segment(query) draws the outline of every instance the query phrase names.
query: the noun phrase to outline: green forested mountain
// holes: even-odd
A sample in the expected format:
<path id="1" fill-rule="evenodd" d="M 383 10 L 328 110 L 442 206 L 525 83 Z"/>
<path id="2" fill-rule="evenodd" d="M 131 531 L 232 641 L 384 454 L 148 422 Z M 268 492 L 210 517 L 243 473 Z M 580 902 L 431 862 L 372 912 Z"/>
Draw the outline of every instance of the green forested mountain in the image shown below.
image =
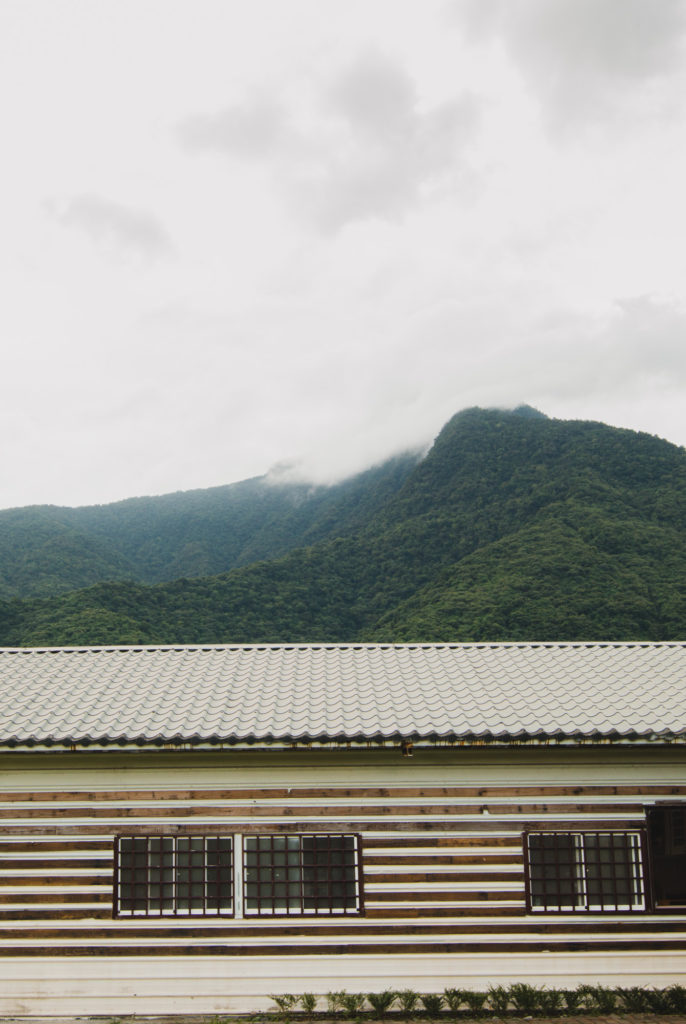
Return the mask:
<path id="1" fill-rule="evenodd" d="M 252 536 L 247 514 L 241 524 L 240 550 L 229 573 L 147 586 L 137 582 L 104 582 L 54 598 L 6 601 L 0 608 L 0 643 L 7 645 L 393 640 L 683 639 L 686 632 L 686 451 L 654 437 L 590 422 L 551 421 L 527 408 L 510 413 L 472 409 L 458 414 L 446 425 L 428 454 L 420 461 L 402 460 L 342 486 L 337 496 L 323 493 L 313 516 L 292 499 L 264 514 Z M 92 565 L 105 556 L 98 545 L 110 540 L 104 532 L 91 531 Z M 131 557 L 122 539 L 113 548 L 121 559 Z M 160 536 L 158 551 L 176 551 L 168 539 Z M 156 570 L 163 576 L 170 561 L 161 559 Z"/>
<path id="2" fill-rule="evenodd" d="M 106 505 L 72 508 L 41 506 L 0 511 L 0 598 L 57 595 L 101 581 L 122 580 L 152 583 L 190 577 L 213 575 L 262 559 L 272 558 L 327 537 L 344 535 L 365 524 L 399 488 L 418 461 L 418 455 L 408 453 L 333 486 L 272 482 L 268 475 L 225 486 L 153 497 L 135 498 Z"/>

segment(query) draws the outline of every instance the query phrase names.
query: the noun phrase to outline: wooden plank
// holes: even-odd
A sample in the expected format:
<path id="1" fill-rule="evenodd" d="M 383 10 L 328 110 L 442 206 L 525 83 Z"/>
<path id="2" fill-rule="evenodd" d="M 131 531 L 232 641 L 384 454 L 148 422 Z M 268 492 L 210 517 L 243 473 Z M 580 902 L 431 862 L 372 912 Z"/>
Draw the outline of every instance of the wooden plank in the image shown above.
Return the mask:
<path id="1" fill-rule="evenodd" d="M 365 864 L 384 867 L 407 866 L 423 866 L 427 867 L 452 865 L 457 866 L 473 866 L 492 865 L 497 866 L 510 864 L 523 865 L 523 854 L 465 855 L 446 855 L 426 853 L 422 855 L 394 856 L 377 855 L 365 845 Z M 408 839 L 406 844 L 410 846 L 412 841 Z"/>
<path id="2" fill-rule="evenodd" d="M 431 848 L 459 847 L 465 848 L 486 846 L 496 848 L 516 847 L 521 850 L 522 842 L 520 835 L 511 837 L 486 837 L 482 839 L 471 837 L 444 837 L 438 836 L 430 838 L 417 837 L 410 840 L 406 837 L 400 838 L 383 838 L 371 837 L 365 838 L 364 848 L 365 856 L 374 849 L 405 848 L 409 845 L 420 848 L 424 847 Z"/>
<path id="3" fill-rule="evenodd" d="M 111 872 L 113 868 L 113 856 L 103 859 L 98 858 L 88 859 L 73 859 L 69 857 L 52 859 L 48 858 L 20 859 L 9 858 L 5 856 L 0 863 L 3 867 L 14 870 L 21 871 L 26 869 L 37 868 L 44 870 L 52 868 L 57 869 L 94 869 L 101 868 Z"/>
<path id="4" fill-rule="evenodd" d="M 370 925 L 361 917 L 357 924 L 313 924 L 309 920 L 297 925 L 290 924 L 277 927 L 253 926 L 238 921 L 235 926 L 205 927 L 198 921 L 181 924 L 174 918 L 174 927 L 140 927 L 139 922 L 123 920 L 93 928 L 0 928 L 0 941 L 63 939 L 84 939 L 95 941 L 116 938 L 136 939 L 175 938 L 189 937 L 205 941 L 209 938 L 243 939 L 270 935 L 282 939 L 286 937 L 358 935 L 371 936 L 386 936 L 400 933 L 410 935 L 522 935 L 568 935 L 597 933 L 598 921 L 584 921 L 580 914 L 577 922 L 562 924 L 538 924 L 534 927 L 528 919 L 517 923 L 489 923 L 411 924 L 403 923 Z M 602 934 L 664 933 L 686 931 L 686 925 L 682 922 L 642 921 L 637 914 L 637 921 L 602 922 Z"/>
<path id="5" fill-rule="evenodd" d="M 475 787 L 471 786 L 435 786 L 417 787 L 395 786 L 366 788 L 345 786 L 327 787 L 260 788 L 248 787 L 229 789 L 218 788 L 202 789 L 65 790 L 31 791 L 0 791 L 0 801 L 14 802 L 51 801 L 62 803 L 73 801 L 148 801 L 153 803 L 167 799 L 191 801 L 268 799 L 275 800 L 322 799 L 371 799 L 386 800 L 396 798 L 424 800 L 466 797 L 481 799 L 549 797 L 600 796 L 686 796 L 686 785 L 655 784 L 645 785 L 620 785 L 532 785 Z"/>
<path id="6" fill-rule="evenodd" d="M 486 838 L 488 832 L 503 832 L 507 827 L 520 833 L 527 830 L 578 831 L 591 827 L 595 830 L 610 829 L 618 831 L 645 828 L 645 817 L 635 818 L 600 819 L 589 823 L 573 819 L 518 819 L 510 822 L 479 816 L 471 820 L 457 822 L 447 817 L 432 821 L 421 820 L 411 821 L 366 821 L 355 819 L 322 823 L 298 819 L 265 823 L 244 822 L 239 824 L 216 822 L 189 823 L 135 824 L 126 819 L 101 825 L 84 823 L 76 825 L 11 825 L 2 827 L 3 834 L 85 836 L 110 831 L 115 834 L 138 835 L 192 835 L 211 831 L 213 835 L 241 833 L 284 833 L 331 834 L 368 831 L 423 832 L 459 831 L 483 834 L 483 839 L 472 844 L 481 846 L 493 841 Z M 518 845 L 521 840 L 508 836 L 508 845 Z M 418 845 L 414 838 L 411 845 Z"/>
<path id="7" fill-rule="evenodd" d="M 33 840 L 23 843 L 17 841 L 11 842 L 0 841 L 0 853 L 29 852 L 42 852 L 101 851 L 112 851 L 112 839 L 98 840 L 69 841 L 65 840 L 47 841 L 41 839 L 37 836 Z M 0 833 L 9 834 L 10 830 L 2 828 Z M 54 830 L 50 829 L 49 835 L 54 835 Z"/>
<path id="8" fill-rule="evenodd" d="M 112 903 L 112 893 L 96 893 L 85 891 L 87 892 L 41 893 L 24 893 L 0 894 L 0 904 L 16 904 L 21 905 L 35 903 L 44 904 L 55 903 Z M 15 915 L 21 912 L 17 911 Z"/>
<path id="9" fill-rule="evenodd" d="M 366 872 L 365 877 L 365 883 L 369 885 L 376 883 L 439 883 L 448 884 L 459 881 L 467 881 L 471 883 L 486 882 L 492 883 L 513 881 L 524 883 L 523 867 L 521 872 L 501 872 L 493 871 L 460 873 L 459 872 L 386 873 Z"/>
<path id="10" fill-rule="evenodd" d="M 104 873 L 88 875 L 75 875 L 71 874 L 42 876 L 32 875 L 0 875 L 0 889 L 18 886 L 42 887 L 90 886 L 101 886 L 112 882 L 112 865 L 110 865 L 109 873 Z"/>
<path id="11" fill-rule="evenodd" d="M 54 807 L 0 808 L 0 819 L 67 819 L 71 818 L 94 819 L 154 819 L 160 817 L 236 817 L 243 818 L 285 816 L 354 818 L 375 817 L 480 816 L 487 811 L 490 816 L 573 814 L 602 814 L 621 813 L 625 815 L 645 815 L 643 804 L 494 804 L 481 806 L 474 804 L 437 804 L 405 805 L 383 804 L 373 806 L 361 805 L 311 805 L 307 806 L 287 805 L 205 805 L 198 803 L 168 807 L 162 801 L 152 806 L 103 807 L 99 806 L 71 807 Z"/>
<path id="12" fill-rule="evenodd" d="M 639 951 L 649 953 L 664 950 L 686 950 L 686 940 L 633 940 L 565 941 L 553 944 L 549 938 L 542 941 L 524 942 L 492 942 L 392 943 L 316 944 L 300 946 L 296 943 L 252 945 L 248 944 L 216 944 L 181 946 L 140 945 L 126 946 L 98 945 L 80 946 L 18 946 L 1 948 L 0 954 L 2 958 L 27 957 L 143 957 L 147 958 L 170 956 L 179 957 L 192 956 L 215 957 L 266 956 L 369 955 L 391 957 L 398 955 L 480 953 L 501 954 L 505 953 L 582 952 Z"/>
<path id="13" fill-rule="evenodd" d="M 394 891 L 372 892 L 367 884 L 365 888 L 365 903 L 380 902 L 408 902 L 415 903 L 419 900 L 429 903 L 443 901 L 465 902 L 474 901 L 506 901 L 524 898 L 523 885 L 521 891 L 479 891 L 475 890 L 465 891 L 459 890 L 439 891 L 429 890 L 419 893 L 415 890 L 409 891 Z"/>
<path id="14" fill-rule="evenodd" d="M 460 906 L 419 908 L 410 906 L 404 907 L 372 907 L 368 903 L 365 907 L 365 918 L 372 919 L 414 918 L 428 917 L 435 918 L 444 917 L 457 919 L 464 916 L 486 918 L 490 916 L 506 916 L 524 918 L 527 914 L 525 906 L 494 906 L 464 907 Z"/>
<path id="15" fill-rule="evenodd" d="M 16 910 L 5 910 L 0 907 L 0 921 L 9 921 L 16 922 L 19 918 L 24 921 L 29 920 L 73 920 L 112 919 L 112 910 L 111 906 L 103 908 L 84 907 L 79 909 L 57 908 L 47 906 L 41 909 L 28 909 L 23 907 L 20 911 Z"/>
<path id="16" fill-rule="evenodd" d="M 586 821 L 556 819 L 553 815 L 549 818 L 524 820 L 519 822 L 522 832 L 530 830 L 543 831 L 567 831 L 571 832 L 609 830 L 616 831 L 645 829 L 646 823 L 645 813 L 633 818 L 623 818 Z M 617 808 L 618 812 L 624 808 Z"/>

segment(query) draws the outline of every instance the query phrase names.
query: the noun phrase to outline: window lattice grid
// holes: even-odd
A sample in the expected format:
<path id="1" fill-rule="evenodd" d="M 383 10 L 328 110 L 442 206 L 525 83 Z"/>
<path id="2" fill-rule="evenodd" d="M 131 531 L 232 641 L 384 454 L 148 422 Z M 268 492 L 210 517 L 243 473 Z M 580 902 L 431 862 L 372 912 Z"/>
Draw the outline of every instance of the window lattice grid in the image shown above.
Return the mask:
<path id="1" fill-rule="evenodd" d="M 117 844 L 116 870 L 117 876 L 116 911 L 118 916 L 144 916 L 231 915 L 233 911 L 233 845 L 231 836 L 143 836 L 139 837 L 119 837 Z"/>
<path id="2" fill-rule="evenodd" d="M 645 899 L 641 834 L 637 832 L 582 832 L 576 833 L 530 833 L 527 837 L 527 855 L 529 899 L 531 910 L 586 911 L 601 910 L 628 911 L 645 909 Z"/>
<path id="3" fill-rule="evenodd" d="M 359 914 L 361 909 L 358 880 L 359 872 L 359 859 L 357 837 L 333 835 L 263 835 L 246 837 L 244 841 L 244 915 Z"/>

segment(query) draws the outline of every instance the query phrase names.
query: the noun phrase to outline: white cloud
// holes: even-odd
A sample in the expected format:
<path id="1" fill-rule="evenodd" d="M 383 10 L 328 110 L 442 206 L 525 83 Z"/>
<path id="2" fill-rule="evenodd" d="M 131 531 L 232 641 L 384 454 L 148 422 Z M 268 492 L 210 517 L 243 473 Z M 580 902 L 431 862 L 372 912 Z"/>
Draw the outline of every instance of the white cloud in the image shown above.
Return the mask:
<path id="1" fill-rule="evenodd" d="M 213 114 L 195 114 L 182 121 L 178 127 L 179 140 L 190 151 L 213 151 L 236 157 L 253 158 L 270 158 L 288 138 L 290 130 L 284 110 L 276 100 L 266 95 L 254 95 L 240 104 L 233 105 Z"/>
<path id="2" fill-rule="evenodd" d="M 316 0 L 100 0 L 96 6 L 79 0 L 0 2 L 0 120 L 3 125 L 3 184 L 0 194 L 0 331 L 7 374 L 1 503 L 85 502 L 224 483 L 288 460 L 317 477 L 337 476 L 428 439 L 461 406 L 535 404 L 551 415 L 591 416 L 686 441 L 684 347 L 686 237 L 683 0 L 352 0 L 332 5 Z"/>
<path id="3" fill-rule="evenodd" d="M 516 0 L 457 0 L 452 10 L 474 39 L 500 39 L 535 93 L 549 126 L 560 132 L 616 117 L 653 116 L 673 106 L 674 95 L 667 78 L 681 67 L 684 54 L 684 35 L 686 31 L 686 4 L 681 0 Z"/>
<path id="4" fill-rule="evenodd" d="M 393 141 L 413 131 L 417 100 L 416 89 L 411 77 L 403 67 L 380 54 L 367 53 L 360 56 L 334 78 L 327 91 L 326 99 L 330 108 L 343 115 L 355 132 L 365 135 L 373 145 L 384 140 Z"/>
<path id="5" fill-rule="evenodd" d="M 334 144 L 321 157 L 313 172 L 296 175 L 300 209 L 325 229 L 334 230 L 348 223 L 366 218 L 401 219 L 438 190 L 457 187 L 478 122 L 478 103 L 469 94 L 448 100 L 427 109 L 420 107 L 412 80 L 398 65 L 376 54 L 366 54 L 340 73 L 330 86 L 326 107 L 329 118 L 343 120 L 345 132 L 337 124 Z"/>
<path id="6" fill-rule="evenodd" d="M 169 234 L 157 218 L 149 212 L 96 195 L 81 194 L 62 201 L 52 199 L 45 201 L 44 208 L 59 223 L 82 231 L 98 244 L 117 251 L 149 259 L 155 259 L 172 252 L 173 246 Z"/>
<path id="7" fill-rule="evenodd" d="M 307 101 L 278 102 L 261 94 L 212 114 L 195 114 L 178 125 L 178 137 L 187 151 L 213 151 L 226 156 L 261 161 L 268 169 L 299 217 L 327 232 L 334 232 L 347 224 L 368 219 L 400 220 L 438 190 L 456 187 L 480 118 L 477 100 L 466 92 L 428 107 L 420 103 L 414 79 L 400 63 L 375 50 L 367 50 L 323 81 L 310 80 Z"/>
<path id="8" fill-rule="evenodd" d="M 476 305 L 437 307 L 407 336 L 405 356 L 417 351 L 419 339 L 428 338 L 422 350 L 426 364 L 441 362 L 443 384 L 433 389 L 433 400 L 445 417 L 451 406 L 490 405 L 509 407 L 526 402 L 553 416 L 593 419 L 643 430 L 684 443 L 683 414 L 679 398 L 686 386 L 686 306 L 673 300 L 643 295 L 614 301 L 603 308 L 583 311 L 552 305 L 539 314 L 528 302 L 517 312 L 506 295 L 500 308 L 483 297 Z M 420 380 L 421 366 L 417 362 L 408 369 Z"/>

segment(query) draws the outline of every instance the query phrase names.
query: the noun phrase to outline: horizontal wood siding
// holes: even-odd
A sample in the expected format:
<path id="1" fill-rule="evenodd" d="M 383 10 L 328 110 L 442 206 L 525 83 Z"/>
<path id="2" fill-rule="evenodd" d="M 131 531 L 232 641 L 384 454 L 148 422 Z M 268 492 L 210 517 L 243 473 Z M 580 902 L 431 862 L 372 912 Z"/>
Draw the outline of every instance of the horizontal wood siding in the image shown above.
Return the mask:
<path id="1" fill-rule="evenodd" d="M 645 805 L 666 800 L 686 800 L 686 773 L 681 782 L 572 784 L 460 784 L 460 770 L 445 771 L 452 785 L 300 785 L 190 785 L 89 787 L 57 786 L 21 791 L 14 772 L 0 796 L 0 955 L 8 958 L 73 957 L 216 957 L 374 955 L 516 954 L 651 951 L 686 951 L 686 915 L 650 913 L 527 914 L 521 832 L 525 830 L 640 829 L 645 825 Z M 358 833 L 361 837 L 363 856 L 364 915 L 352 918 L 113 918 L 113 837 L 117 834 L 196 834 L 202 830 L 212 835 L 231 833 Z"/>

